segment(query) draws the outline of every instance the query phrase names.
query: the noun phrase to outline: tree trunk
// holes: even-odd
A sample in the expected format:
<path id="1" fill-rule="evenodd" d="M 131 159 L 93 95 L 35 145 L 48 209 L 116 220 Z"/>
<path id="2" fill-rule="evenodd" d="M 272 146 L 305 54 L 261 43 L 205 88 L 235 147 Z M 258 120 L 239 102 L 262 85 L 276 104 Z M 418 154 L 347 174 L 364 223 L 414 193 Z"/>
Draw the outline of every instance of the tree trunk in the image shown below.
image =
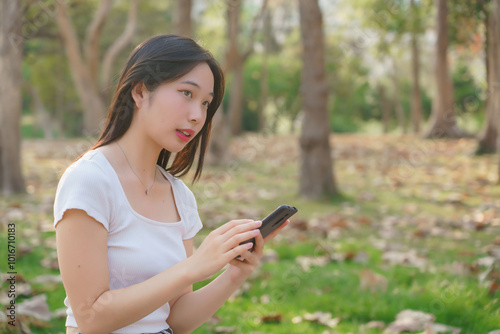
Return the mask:
<path id="1" fill-rule="evenodd" d="M 230 133 L 237 134 L 241 133 L 242 126 L 241 122 L 242 118 L 243 94 L 243 72 L 244 64 L 249 55 L 252 53 L 258 19 L 263 16 L 267 7 L 268 0 L 263 0 L 259 13 L 255 17 L 252 25 L 247 50 L 242 53 L 238 44 L 239 26 L 239 22 L 241 6 L 241 0 L 227 0 L 227 23 L 228 45 L 225 62 L 222 67 L 226 76 L 230 73 L 234 74 L 230 89 L 230 99 L 227 113 L 222 113 L 222 108 L 218 111 L 214 120 L 214 130 L 209 145 L 209 154 L 208 161 L 220 165 L 225 163 L 229 158 L 228 154 Z"/>
<path id="2" fill-rule="evenodd" d="M 95 86 L 92 80 L 90 73 L 83 60 L 81 55 L 75 30 L 71 22 L 67 13 L 65 2 L 61 1 L 57 1 L 57 21 L 61 35 L 63 39 L 70 66 L 73 79 L 82 104 L 84 115 L 84 135 L 94 135 L 100 130 L 101 126 L 100 122 L 105 117 L 105 105 L 98 91 L 95 90 Z"/>
<path id="3" fill-rule="evenodd" d="M 381 83 L 378 87 L 378 92 L 380 99 L 380 105 L 382 113 L 382 117 L 383 133 L 386 134 L 389 132 L 390 123 L 391 115 L 391 106 L 387 97 L 384 86 Z"/>
<path id="4" fill-rule="evenodd" d="M 224 115 L 222 105 L 214 116 L 213 127 L 206 160 L 209 165 L 225 165 L 230 158 L 229 151 L 229 147 L 231 127 L 230 121 L 231 119 L 231 107 L 229 107 L 228 113 Z M 228 45 L 225 57 L 225 61 L 223 67 L 224 72 L 226 76 L 232 69 L 237 61 L 238 56 L 237 43 L 238 29 L 239 31 L 238 20 L 240 7 L 240 0 L 229 0 L 227 3 L 227 23 Z M 233 91 L 233 87 L 230 88 L 231 94 Z"/>
<path id="5" fill-rule="evenodd" d="M 395 104 L 395 113 L 398 120 L 399 127 L 401 128 L 403 134 L 406 134 L 407 132 L 406 120 L 405 116 L 404 109 L 401 99 L 398 97 L 396 97 Z M 400 95 L 395 95 L 398 96 Z"/>
<path id="6" fill-rule="evenodd" d="M 229 46 L 226 55 L 226 63 L 224 67 L 226 72 L 232 72 L 232 79 L 230 91 L 230 100 L 228 108 L 228 114 L 231 125 L 231 131 L 233 135 L 240 135 L 242 131 L 243 98 L 244 80 L 244 65 L 247 59 L 253 51 L 253 46 L 258 25 L 258 21 L 266 14 L 268 0 L 263 0 L 259 11 L 254 18 L 252 24 L 247 48 L 243 51 L 238 41 L 240 28 L 241 0 L 228 0 L 227 8 L 228 34 Z"/>
<path id="7" fill-rule="evenodd" d="M 500 36 L 498 16 L 493 12 L 487 15 L 486 30 L 486 51 L 487 57 L 486 61 L 487 71 L 487 81 L 488 91 L 484 126 L 480 134 L 476 154 L 487 154 L 496 152 L 497 131 L 496 118 L 500 115 L 498 110 L 499 106 L 498 101 L 500 97 L 500 83 L 498 76 L 500 65 L 500 46 L 499 42 Z M 492 9 L 494 10 L 494 3 L 492 3 Z"/>
<path id="8" fill-rule="evenodd" d="M 214 165 L 221 166 L 227 164 L 231 157 L 229 149 L 229 145 L 230 129 L 227 125 L 227 116 L 224 112 L 221 105 L 218 110 L 215 114 L 213 120 L 213 125 L 208 149 L 208 153 L 205 160 L 208 165 Z"/>
<path id="9" fill-rule="evenodd" d="M 213 125 L 207 158 L 207 163 L 211 165 L 225 165 L 230 158 L 229 148 L 232 114 L 233 111 L 230 105 L 227 114 L 224 114 L 222 105 L 214 116 Z M 224 72 L 226 76 L 233 68 L 239 56 L 237 46 L 237 39 L 239 28 L 238 19 L 239 21 L 240 0 L 228 0 L 226 16 L 227 20 L 227 26 L 228 46 L 225 57 L 225 61 L 223 67 Z M 234 104 L 232 95 L 230 98 L 230 104 Z M 230 94 L 233 94 L 233 87 L 230 87 Z"/>
<path id="10" fill-rule="evenodd" d="M 498 38 L 500 37 L 500 0 L 495 0 L 492 4 L 492 16 L 495 16 L 494 20 L 495 24 L 493 30 L 495 34 L 497 42 L 496 45 L 496 65 L 494 68 L 490 67 L 490 72 L 494 72 L 493 85 L 495 87 L 494 94 L 495 98 L 493 99 L 495 104 L 493 109 L 495 114 L 496 122 L 497 134 L 500 129 L 500 68 L 499 64 L 500 50 L 500 46 L 498 42 Z M 498 161 L 498 182 L 500 185 L 500 135 L 497 135 L 497 141 L 496 146 Z"/>
<path id="11" fill-rule="evenodd" d="M 191 37 L 192 32 L 191 31 L 191 14 L 192 0 L 176 0 L 174 6 L 175 6 L 174 31 L 175 34 L 187 37 Z"/>
<path id="12" fill-rule="evenodd" d="M 228 109 L 231 131 L 232 135 L 239 135 L 242 131 L 242 120 L 243 76 L 244 60 L 242 60 L 242 53 L 238 47 L 239 24 L 241 9 L 241 0 L 229 0 L 227 10 L 227 23 L 229 41 L 229 45 L 226 57 L 226 71 L 232 73 L 232 78 L 230 90 L 230 96 Z"/>
<path id="13" fill-rule="evenodd" d="M 259 102 L 257 111 L 258 121 L 258 131 L 262 132 L 265 126 L 265 110 L 267 103 L 269 89 L 268 74 L 268 56 L 271 51 L 271 41 L 272 27 L 271 14 L 269 11 L 265 14 L 264 21 L 263 38 L 264 48 L 262 56 L 262 67 L 260 75 L 260 85 Z"/>
<path id="14" fill-rule="evenodd" d="M 321 11 L 317 0 L 299 0 L 300 26 L 303 50 L 302 55 L 303 63 L 301 89 L 302 106 L 305 116 L 303 120 L 300 139 L 301 157 L 300 195 L 309 198 L 317 198 L 326 194 L 338 194 L 334 180 L 331 152 L 329 140 L 330 128 L 329 116 L 327 108 L 328 90 L 325 73 L 324 48 L 324 42 Z"/>
<path id="15" fill-rule="evenodd" d="M 417 38 L 416 27 L 415 27 L 417 15 L 415 5 L 415 0 L 411 0 L 412 11 L 413 15 L 413 27 L 411 35 L 412 68 L 412 74 L 413 84 L 412 91 L 411 114 L 411 119 L 413 132 L 417 135 L 420 131 L 420 126 L 422 115 L 421 91 L 420 88 L 420 71 L 419 50 Z"/>
<path id="16" fill-rule="evenodd" d="M 34 111 L 35 115 L 36 122 L 38 127 L 41 127 L 44 133 L 44 139 L 54 139 L 54 126 L 55 122 L 51 119 L 51 115 L 47 110 L 41 98 L 38 90 L 34 85 L 28 84 L 28 88 L 30 92 L 32 99 L 32 110 Z"/>
<path id="17" fill-rule="evenodd" d="M 407 130 L 406 119 L 403 104 L 401 99 L 401 95 L 400 84 L 398 80 L 398 75 L 400 72 L 397 63 L 396 58 L 393 58 L 393 72 L 391 76 L 394 89 L 394 95 L 392 100 L 393 102 L 395 113 L 398 123 L 399 127 L 400 127 L 403 134 L 407 134 Z"/>
<path id="18" fill-rule="evenodd" d="M 15 193 L 25 193 L 25 183 L 22 175 L 21 162 L 21 147 L 20 120 L 22 108 L 21 89 L 21 71 L 24 43 L 24 39 L 22 35 L 22 20 L 23 14 L 21 1 L 2 0 L 0 14 L 0 72 L 2 76 L 2 80 L 0 84 L 0 183 L 1 195 L 5 196 L 9 196 Z"/>
<path id="19" fill-rule="evenodd" d="M 467 135 L 457 127 L 456 118 L 453 105 L 453 88 L 451 79 L 449 74 L 447 53 L 448 43 L 448 34 L 447 17 L 448 15 L 447 0 L 436 0 L 437 8 L 437 30 L 436 53 L 435 71 L 436 87 L 436 92 L 433 101 L 433 108 L 431 117 L 429 123 L 429 128 L 425 136 L 427 138 L 459 138 Z"/>
<path id="20" fill-rule="evenodd" d="M 243 100 L 244 78 L 244 64 L 241 57 L 238 57 L 235 62 L 232 72 L 232 77 L 228 109 L 228 114 L 230 115 L 231 133 L 236 136 L 241 134 L 243 129 L 242 127 L 243 109 Z"/>

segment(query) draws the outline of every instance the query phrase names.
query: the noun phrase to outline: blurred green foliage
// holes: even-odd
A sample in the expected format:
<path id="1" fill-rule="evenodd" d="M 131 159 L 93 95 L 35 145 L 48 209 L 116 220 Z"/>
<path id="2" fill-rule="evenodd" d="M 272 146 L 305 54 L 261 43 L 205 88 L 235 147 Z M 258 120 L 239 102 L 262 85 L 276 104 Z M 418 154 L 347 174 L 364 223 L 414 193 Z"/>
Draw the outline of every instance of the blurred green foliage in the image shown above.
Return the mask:
<path id="1" fill-rule="evenodd" d="M 435 9 L 432 0 L 416 0 L 413 8 L 409 1 L 357 0 L 355 1 L 321 2 L 324 16 L 326 71 L 329 93 L 330 128 L 335 132 L 352 132 L 363 131 L 365 123 L 381 121 L 381 102 L 378 90 L 379 85 L 385 86 L 388 102 L 392 111 L 391 130 L 398 127 L 394 111 L 395 106 L 400 104 L 409 123 L 412 80 L 410 73 L 409 37 L 412 31 L 419 37 L 420 47 L 422 101 L 424 120 L 430 115 L 433 89 L 433 41 L 426 37 L 434 27 Z M 255 50 L 245 63 L 244 80 L 243 126 L 245 131 L 259 131 L 258 109 L 263 106 L 265 121 L 264 130 L 268 132 L 296 131 L 300 115 L 300 82 L 302 65 L 298 13 L 285 4 L 278 2 L 269 6 L 273 19 L 272 48 L 267 56 L 268 70 L 268 93 L 266 101 L 261 101 L 261 81 L 264 58 L 262 30 L 257 30 Z M 74 86 L 62 41 L 58 34 L 54 9 L 32 5 L 26 13 L 26 22 L 33 22 L 44 12 L 47 18 L 26 39 L 23 72 L 25 80 L 37 88 L 44 105 L 54 122 L 59 122 L 63 131 L 62 136 L 70 137 L 81 135 L 82 107 Z M 479 119 L 483 118 L 485 103 L 485 68 L 483 52 L 484 42 L 484 24 L 488 1 L 474 2 L 450 3 L 450 53 L 455 95 L 456 113 Z M 221 16 L 225 16 L 225 2 L 221 0 L 195 2 L 192 15 L 194 38 L 207 48 L 224 64 L 227 44 L 225 23 Z M 149 36 L 172 32 L 172 2 L 157 2 L 147 0 L 140 3 L 137 31 L 131 44 L 116 58 L 113 71 L 115 81 L 132 48 Z M 100 57 L 123 31 L 128 15 L 128 1 L 116 1 L 105 24 L 100 43 Z M 91 21 L 99 2 L 72 0 L 68 6 L 80 41 L 84 40 L 87 27 Z M 43 136 L 38 126 L 29 89 L 23 89 L 23 115 L 36 118 L 23 126 L 23 137 Z M 246 2 L 242 8 L 240 45 L 244 48 L 249 39 L 251 22 L 259 9 L 254 3 Z M 227 106 L 231 82 L 229 77 L 224 105 Z M 465 32 L 459 26 L 470 27 Z"/>

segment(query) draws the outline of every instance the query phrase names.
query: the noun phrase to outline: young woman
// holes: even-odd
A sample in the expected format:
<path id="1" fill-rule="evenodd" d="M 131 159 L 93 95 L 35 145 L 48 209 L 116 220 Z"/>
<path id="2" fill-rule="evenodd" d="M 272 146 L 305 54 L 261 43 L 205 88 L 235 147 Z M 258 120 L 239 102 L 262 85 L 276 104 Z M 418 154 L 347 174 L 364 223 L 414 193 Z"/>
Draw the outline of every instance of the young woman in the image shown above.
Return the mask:
<path id="1" fill-rule="evenodd" d="M 66 170 L 58 185 L 54 207 L 57 247 L 60 270 L 67 296 L 64 302 L 67 307 L 67 333 L 99 334 L 108 333 L 189 333 L 208 320 L 236 289 L 241 286 L 260 262 L 264 243 L 274 237 L 288 222 L 264 240 L 258 230 L 261 222 L 248 219 L 233 220 L 211 232 L 193 254 L 193 238 L 202 227 L 193 193 L 178 178 L 189 171 L 199 150 L 195 180 L 200 176 L 214 113 L 221 103 L 224 91 L 223 73 L 211 54 L 190 39 L 172 35 L 160 35 L 145 41 L 134 50 L 121 74 L 109 111 L 107 122 L 97 143 Z M 211 276 L 227 266 L 218 278 L 199 290 L 193 291 L 192 284 Z M 250 251 L 251 243 L 239 244 L 255 236 L 255 251 Z M 176 159 L 170 159 L 173 152 Z"/>

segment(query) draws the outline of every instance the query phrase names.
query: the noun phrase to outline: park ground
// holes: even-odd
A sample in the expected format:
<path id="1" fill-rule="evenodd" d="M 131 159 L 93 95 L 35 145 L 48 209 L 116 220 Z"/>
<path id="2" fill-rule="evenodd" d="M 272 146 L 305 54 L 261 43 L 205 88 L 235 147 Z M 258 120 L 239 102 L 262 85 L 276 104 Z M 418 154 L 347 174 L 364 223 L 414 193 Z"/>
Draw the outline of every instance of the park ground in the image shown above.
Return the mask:
<path id="1" fill-rule="evenodd" d="M 200 181 L 192 185 L 189 174 L 183 180 L 197 196 L 199 212 L 205 227 L 195 239 L 196 246 L 210 230 L 231 219 L 242 218 L 260 219 L 281 204 L 295 205 L 299 210 L 291 224 L 274 240 L 267 244 L 264 262 L 248 281 L 197 333 L 381 333 L 389 328 L 397 331 L 396 317 L 407 315 L 413 323 L 415 333 L 438 333 L 437 323 L 445 325 L 449 333 L 481 334 L 500 329 L 500 187 L 497 183 L 497 156 L 474 156 L 476 141 L 471 139 L 451 140 L 424 140 L 408 135 L 332 135 L 335 178 L 341 194 L 312 201 L 298 196 L 298 180 L 300 176 L 300 155 L 297 136 L 267 136 L 250 134 L 233 140 L 228 164 L 224 167 L 206 167 Z M 58 276 L 52 210 L 54 195 L 58 180 L 67 165 L 94 142 L 84 139 L 62 141 L 28 140 L 23 141 L 22 157 L 28 195 L 4 199 L 0 203 L 2 238 L 0 247 L 7 249 L 7 223 L 16 224 L 17 305 L 36 296 L 45 295 L 49 313 L 46 320 L 20 315 L 17 329 L 24 327 L 23 333 L 64 333 L 63 303 L 65 292 Z M 7 272 L 6 262 L 2 261 L 0 271 Z M 207 284 L 208 280 L 196 284 L 195 289 Z M 9 285 L 2 280 L 3 293 Z M 4 305 L 9 301 L 3 296 L 0 303 Z M 12 329 L 4 323 L 5 330 Z"/>

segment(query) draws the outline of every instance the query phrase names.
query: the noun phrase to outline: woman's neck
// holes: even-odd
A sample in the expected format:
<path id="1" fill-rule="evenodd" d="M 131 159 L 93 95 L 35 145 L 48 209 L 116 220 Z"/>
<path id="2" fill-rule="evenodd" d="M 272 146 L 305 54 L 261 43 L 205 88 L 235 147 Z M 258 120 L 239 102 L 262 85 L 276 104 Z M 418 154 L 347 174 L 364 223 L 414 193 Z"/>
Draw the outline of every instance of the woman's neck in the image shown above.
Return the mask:
<path id="1" fill-rule="evenodd" d="M 143 182 L 147 182 L 152 181 L 155 174 L 157 161 L 161 148 L 148 137 L 140 133 L 131 127 L 121 138 L 117 140 L 117 149 L 123 153 L 125 162 L 129 164 L 132 169 Z"/>

